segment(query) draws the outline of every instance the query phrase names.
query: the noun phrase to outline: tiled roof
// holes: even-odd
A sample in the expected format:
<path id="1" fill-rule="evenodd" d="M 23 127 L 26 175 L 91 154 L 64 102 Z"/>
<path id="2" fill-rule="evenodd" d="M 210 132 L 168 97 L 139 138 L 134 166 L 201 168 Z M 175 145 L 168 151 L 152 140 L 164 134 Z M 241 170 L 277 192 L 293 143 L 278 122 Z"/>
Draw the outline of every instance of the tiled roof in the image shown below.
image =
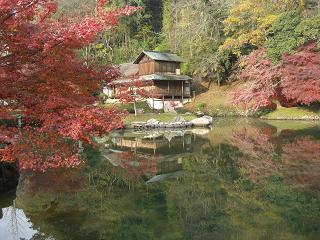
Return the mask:
<path id="1" fill-rule="evenodd" d="M 145 55 L 146 55 L 150 58 L 157 61 L 161 61 L 176 62 L 180 63 L 184 61 L 181 57 L 176 54 L 163 52 L 149 51 L 143 51 L 134 62 L 134 64 L 138 64 L 143 57 Z"/>

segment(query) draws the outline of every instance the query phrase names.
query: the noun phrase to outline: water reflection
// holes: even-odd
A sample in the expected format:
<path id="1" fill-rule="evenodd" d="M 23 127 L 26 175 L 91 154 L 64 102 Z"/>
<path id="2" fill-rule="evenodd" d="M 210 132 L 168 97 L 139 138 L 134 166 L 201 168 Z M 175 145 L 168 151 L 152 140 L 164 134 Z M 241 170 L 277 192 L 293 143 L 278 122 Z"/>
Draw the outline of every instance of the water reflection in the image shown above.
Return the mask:
<path id="1" fill-rule="evenodd" d="M 180 176 L 182 169 L 182 161 L 183 157 L 187 156 L 194 151 L 193 144 L 196 140 L 196 136 L 192 131 L 184 130 L 157 130 L 145 132 L 125 131 L 114 132 L 111 136 L 111 143 L 106 152 L 106 157 L 115 167 L 120 167 L 126 171 L 126 177 L 131 178 L 136 178 L 143 177 L 148 183 L 152 183 Z"/>
<path id="2" fill-rule="evenodd" d="M 30 239 L 39 232 L 37 232 L 37 231 L 32 228 L 32 224 L 21 209 L 17 209 L 13 207 L 10 207 L 2 209 L 3 217 L 0 221 L 0 239 Z"/>
<path id="3" fill-rule="evenodd" d="M 315 124 L 296 122 L 268 122 L 244 120 L 217 121 L 212 131 L 159 131 L 139 132 L 119 131 L 112 134 L 106 144 L 109 148 L 102 147 L 100 151 L 92 149 L 87 152 L 90 160 L 82 169 L 53 170 L 42 173 L 22 172 L 16 192 L 16 196 L 2 205 L 3 215 L 0 221 L 0 239 L 14 239 L 10 229 L 14 229 L 7 211 L 16 211 L 18 225 L 29 231 L 20 237 L 27 239 L 213 239 L 317 239 L 320 234 L 320 127 Z M 0 197 L 1 203 L 5 197 Z"/>

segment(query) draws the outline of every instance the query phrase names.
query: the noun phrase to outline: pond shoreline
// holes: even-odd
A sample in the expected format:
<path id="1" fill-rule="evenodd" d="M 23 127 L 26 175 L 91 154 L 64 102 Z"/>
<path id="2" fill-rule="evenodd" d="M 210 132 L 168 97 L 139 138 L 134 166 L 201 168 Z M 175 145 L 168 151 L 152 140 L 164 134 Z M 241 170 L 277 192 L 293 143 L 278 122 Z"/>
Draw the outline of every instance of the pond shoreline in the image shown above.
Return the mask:
<path id="1" fill-rule="evenodd" d="M 156 119 L 164 123 L 171 123 L 173 118 L 178 116 L 185 117 L 187 118 L 187 122 L 189 122 L 196 118 L 195 114 L 190 115 L 178 114 L 172 114 L 161 113 L 157 114 L 141 114 L 137 116 L 135 116 L 132 114 L 128 115 L 128 117 L 124 120 L 125 124 L 124 129 L 133 128 L 133 124 L 139 122 L 139 123 L 144 122 L 152 118 Z M 266 120 L 293 121 L 303 121 L 316 122 L 320 122 L 320 116 L 304 116 L 298 117 L 290 116 L 292 117 L 286 116 L 271 117 L 265 116 L 259 116 L 261 117 L 255 116 L 236 115 L 228 116 L 218 116 L 207 114 L 210 116 L 214 118 L 215 119 L 241 119 L 239 118 L 248 119 L 257 119 Z"/>

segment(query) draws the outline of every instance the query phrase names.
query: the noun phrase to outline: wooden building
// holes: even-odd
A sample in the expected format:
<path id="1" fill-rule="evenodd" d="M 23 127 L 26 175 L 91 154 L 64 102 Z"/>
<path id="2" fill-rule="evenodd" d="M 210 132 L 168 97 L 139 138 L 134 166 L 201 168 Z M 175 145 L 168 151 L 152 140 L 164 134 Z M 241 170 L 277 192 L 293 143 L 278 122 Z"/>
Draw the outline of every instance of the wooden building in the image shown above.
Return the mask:
<path id="1" fill-rule="evenodd" d="M 185 75 L 181 75 L 181 63 L 183 62 L 182 58 L 175 54 L 171 53 L 160 52 L 152 51 L 143 51 L 137 58 L 134 63 L 137 67 L 137 72 L 135 78 L 142 82 L 146 82 L 145 88 L 149 91 L 153 98 L 157 99 L 174 100 L 182 100 L 191 98 L 191 84 L 192 78 Z M 121 85 L 121 83 L 127 83 L 130 79 L 120 79 L 113 82 L 112 88 L 111 90 L 113 94 L 117 94 L 117 86 Z"/>

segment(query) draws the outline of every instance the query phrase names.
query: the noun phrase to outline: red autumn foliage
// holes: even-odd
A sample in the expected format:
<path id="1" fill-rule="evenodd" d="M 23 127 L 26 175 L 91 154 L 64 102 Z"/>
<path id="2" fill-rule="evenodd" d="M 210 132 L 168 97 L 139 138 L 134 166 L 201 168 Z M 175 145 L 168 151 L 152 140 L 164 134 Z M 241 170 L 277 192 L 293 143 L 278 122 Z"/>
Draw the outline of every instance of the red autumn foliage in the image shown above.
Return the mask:
<path id="1" fill-rule="evenodd" d="M 305 105 L 309 105 L 320 101 L 320 54 L 316 43 L 310 43 L 299 48 L 295 54 L 283 56 L 283 61 L 275 66 L 270 60 L 264 58 L 265 50 L 261 49 L 255 51 L 248 56 L 245 60 L 247 65 L 240 75 L 240 79 L 245 80 L 249 80 L 245 88 L 241 88 L 234 94 L 233 103 L 237 105 L 242 105 L 257 110 L 261 108 L 267 108 L 272 109 L 276 108 L 276 102 L 278 102 L 283 106 L 287 107 L 296 106 L 300 104 Z"/>
<path id="2" fill-rule="evenodd" d="M 17 142 L 18 134 L 18 129 L 13 127 L 5 127 L 0 125 L 0 143 L 7 144 L 12 144 L 16 142 Z"/>
<path id="3" fill-rule="evenodd" d="M 256 110 L 262 107 L 269 108 L 274 108 L 273 100 L 277 94 L 279 87 L 280 81 L 278 73 L 278 66 L 274 66 L 270 60 L 266 60 L 261 57 L 265 54 L 265 49 L 260 49 L 251 53 L 245 60 L 247 64 L 246 68 L 241 72 L 240 79 L 245 79 L 253 80 L 248 82 L 245 89 L 240 89 L 234 94 L 233 99 L 233 103 L 237 105 L 243 105 L 247 107 L 250 107 Z"/>
<path id="4" fill-rule="evenodd" d="M 140 98 L 144 98 L 152 96 L 152 92 L 151 91 L 147 91 L 146 88 L 151 84 L 135 79 L 130 79 L 126 82 L 122 82 L 124 83 L 117 84 L 117 90 L 118 92 L 116 96 L 118 98 L 123 102 L 133 102 Z"/>
<path id="5" fill-rule="evenodd" d="M 123 126 L 122 119 L 124 117 L 124 113 L 121 113 L 114 109 L 110 108 L 111 109 L 89 108 L 89 107 L 77 109 L 78 108 L 65 109 L 61 111 L 59 115 L 52 113 L 43 120 L 44 126 L 41 130 L 46 131 L 53 129 L 62 136 L 71 138 L 76 140 L 80 140 L 86 143 L 92 143 L 91 138 L 92 135 L 96 136 L 100 136 L 114 129 L 117 129 Z"/>
<path id="6" fill-rule="evenodd" d="M 55 132 L 35 133 L 32 129 L 25 129 L 21 135 L 18 144 L 10 144 L 1 151 L 3 160 L 7 162 L 14 162 L 18 161 L 19 163 L 20 170 L 28 170 L 44 172 L 49 169 L 77 167 L 81 165 L 82 161 L 78 157 L 76 145 L 71 142 L 64 139 Z"/>
<path id="7" fill-rule="evenodd" d="M 115 109 L 104 109 L 94 105 L 96 100 L 95 95 L 102 87 L 104 81 L 112 80 L 118 72 L 109 67 L 102 67 L 92 66 L 77 57 L 78 50 L 94 42 L 96 38 L 100 33 L 113 27 L 121 16 L 127 16 L 135 12 L 139 8 L 127 6 L 117 10 L 106 13 L 103 8 L 106 1 L 102 0 L 97 1 L 96 15 L 72 19 L 63 18 L 56 20 L 52 17 L 57 8 L 56 0 L 7 0 L 0 2 L 0 119 L 8 119 L 18 113 L 23 115 L 23 126 L 29 130 L 23 130 L 17 135 L 19 139 L 10 148 L 11 150 L 6 152 L 6 159 L 19 159 L 21 168 L 28 168 L 32 169 L 37 165 L 42 170 L 61 165 L 72 166 L 77 165 L 76 158 L 68 144 L 64 148 L 64 142 L 61 138 L 66 137 L 76 140 L 90 141 L 92 135 L 101 135 L 121 126 L 120 115 Z M 29 145 L 24 141 L 26 132 L 34 147 L 38 146 L 40 151 L 28 150 Z M 56 154 L 48 155 L 41 151 L 46 148 L 46 144 L 50 145 L 47 150 L 56 147 Z M 59 156 L 59 149 L 63 151 Z M 10 153 L 18 155 L 9 156 Z"/>
<path id="8" fill-rule="evenodd" d="M 282 73 L 282 83 L 283 93 L 286 97 L 288 99 L 296 101 L 299 103 L 308 105 L 320 101 L 320 52 L 318 48 L 316 43 L 312 43 L 307 45 L 300 48 L 296 54 L 292 55 L 285 55 L 283 58 L 283 62 L 281 71 Z"/>

